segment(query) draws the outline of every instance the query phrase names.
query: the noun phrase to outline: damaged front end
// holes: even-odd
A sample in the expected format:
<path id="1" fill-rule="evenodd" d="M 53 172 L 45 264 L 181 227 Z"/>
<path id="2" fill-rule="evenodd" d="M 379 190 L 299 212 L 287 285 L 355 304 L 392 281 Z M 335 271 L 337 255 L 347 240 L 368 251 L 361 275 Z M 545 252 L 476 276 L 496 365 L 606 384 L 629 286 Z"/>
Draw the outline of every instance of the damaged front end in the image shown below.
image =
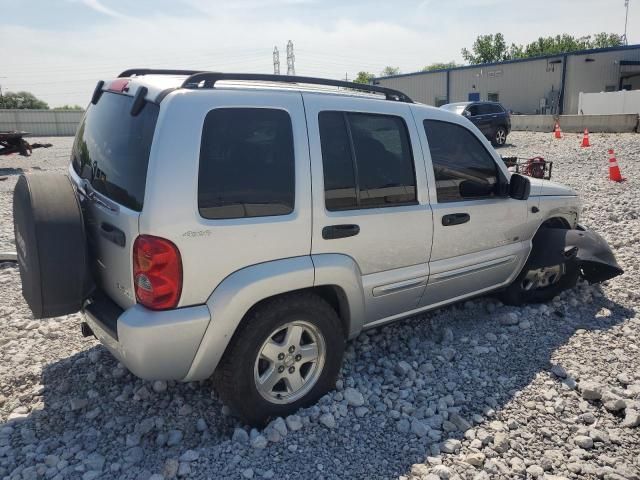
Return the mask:
<path id="1" fill-rule="evenodd" d="M 541 228 L 533 239 L 533 248 L 528 262 L 529 266 L 536 268 L 546 267 L 561 264 L 575 258 L 578 263 L 581 275 L 588 283 L 599 283 L 623 274 L 623 270 L 618 264 L 612 251 L 606 241 L 598 234 L 578 224 L 577 229 Z"/>

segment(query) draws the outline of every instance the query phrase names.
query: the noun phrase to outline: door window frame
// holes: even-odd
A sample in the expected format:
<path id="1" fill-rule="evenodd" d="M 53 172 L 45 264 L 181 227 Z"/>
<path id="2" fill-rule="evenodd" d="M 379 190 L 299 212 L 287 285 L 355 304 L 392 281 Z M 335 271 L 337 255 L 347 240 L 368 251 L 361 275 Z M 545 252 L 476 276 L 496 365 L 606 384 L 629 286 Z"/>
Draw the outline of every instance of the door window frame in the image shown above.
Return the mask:
<path id="1" fill-rule="evenodd" d="M 354 208 L 327 209 L 324 171 L 324 160 L 321 147 L 320 150 L 323 192 L 322 190 L 323 202 L 323 206 L 326 213 L 332 214 L 344 212 L 353 212 L 365 210 L 395 208 L 402 207 L 419 205 L 418 174 L 417 176 L 416 158 L 412 143 L 411 135 L 407 121 L 403 116 L 393 113 L 384 113 L 376 112 L 330 109 L 318 110 L 317 119 L 318 124 L 317 133 L 321 145 L 322 141 L 320 126 L 320 117 L 322 113 L 336 113 L 341 115 L 343 119 L 347 136 L 349 141 L 349 145 L 354 176 L 354 183 L 357 204 Z M 357 154 L 353 138 L 351 126 L 349 120 L 349 115 L 363 115 L 383 117 L 390 117 L 401 120 L 406 137 L 406 141 L 409 151 L 412 173 L 414 192 L 414 199 L 411 201 L 382 205 L 369 205 L 361 206 L 360 201 L 361 190 L 359 180 Z"/>
<path id="2" fill-rule="evenodd" d="M 292 113 L 289 109 L 274 105 L 236 105 L 232 106 L 222 105 L 207 110 L 203 117 L 202 122 L 200 141 L 198 148 L 198 163 L 196 182 L 197 185 L 195 199 L 198 218 L 207 222 L 246 223 L 258 223 L 267 221 L 285 221 L 297 215 L 298 204 L 298 182 L 296 146 L 296 137 Z M 291 135 L 291 140 L 293 177 L 293 202 L 291 210 L 286 213 L 275 214 L 271 213 L 260 215 L 231 216 L 227 217 L 208 217 L 203 215 L 200 203 L 200 187 L 199 185 L 201 173 L 202 155 L 202 150 L 205 140 L 205 126 L 209 115 L 223 110 L 269 110 L 282 112 L 286 114 Z"/>
<path id="3" fill-rule="evenodd" d="M 421 139 L 424 139 L 424 147 L 423 152 L 426 164 L 427 183 L 428 183 L 430 203 L 434 205 L 460 205 L 469 202 L 485 202 L 490 203 L 500 199 L 508 199 L 508 188 L 503 188 L 499 185 L 508 185 L 509 174 L 503 162 L 499 162 L 496 158 L 497 153 L 494 154 L 486 145 L 487 141 L 483 135 L 476 134 L 473 130 L 458 122 L 422 115 L 416 116 L 416 124 Z M 436 121 L 451 124 L 465 129 L 477 139 L 480 145 L 493 161 L 497 171 L 497 184 L 498 193 L 492 197 L 464 198 L 457 201 L 439 201 L 437 194 L 437 187 L 431 152 L 429 145 L 429 141 L 424 124 L 425 121 Z"/>

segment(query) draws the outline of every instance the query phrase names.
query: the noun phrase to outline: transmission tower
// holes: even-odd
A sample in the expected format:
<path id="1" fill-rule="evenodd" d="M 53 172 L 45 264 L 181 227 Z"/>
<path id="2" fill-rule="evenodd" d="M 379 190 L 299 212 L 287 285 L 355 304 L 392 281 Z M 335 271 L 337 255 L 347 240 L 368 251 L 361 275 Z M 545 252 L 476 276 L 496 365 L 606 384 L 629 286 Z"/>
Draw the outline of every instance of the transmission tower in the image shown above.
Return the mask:
<path id="1" fill-rule="evenodd" d="M 627 32 L 628 15 L 629 7 L 629 0 L 625 0 L 625 11 L 626 9 L 625 18 L 625 25 L 623 37 L 622 36 L 623 45 L 628 45 Z"/>
<path id="2" fill-rule="evenodd" d="M 295 75 L 295 57 L 293 49 L 293 43 L 290 39 L 287 44 L 287 75 Z"/>
<path id="3" fill-rule="evenodd" d="M 280 68 L 279 51 L 277 47 L 278 46 L 275 46 L 273 52 L 273 58 L 274 74 L 276 75 L 280 75 Z"/>

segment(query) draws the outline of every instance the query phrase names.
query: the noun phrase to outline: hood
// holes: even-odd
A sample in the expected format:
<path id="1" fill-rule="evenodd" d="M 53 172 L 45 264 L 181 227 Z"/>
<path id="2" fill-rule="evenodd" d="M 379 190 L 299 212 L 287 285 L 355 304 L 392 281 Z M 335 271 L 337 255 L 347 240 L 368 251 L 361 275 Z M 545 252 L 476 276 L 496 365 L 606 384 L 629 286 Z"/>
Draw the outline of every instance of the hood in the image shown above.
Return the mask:
<path id="1" fill-rule="evenodd" d="M 529 177 L 531 188 L 531 196 L 577 196 L 577 193 L 572 189 L 562 184 L 547 180 Z"/>

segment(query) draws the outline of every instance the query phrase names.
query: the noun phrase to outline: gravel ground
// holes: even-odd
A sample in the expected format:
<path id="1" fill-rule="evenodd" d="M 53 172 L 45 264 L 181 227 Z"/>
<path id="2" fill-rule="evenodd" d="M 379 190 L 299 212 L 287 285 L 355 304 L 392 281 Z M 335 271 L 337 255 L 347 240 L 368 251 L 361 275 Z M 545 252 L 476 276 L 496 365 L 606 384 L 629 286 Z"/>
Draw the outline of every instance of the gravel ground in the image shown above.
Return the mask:
<path id="1" fill-rule="evenodd" d="M 349 344 L 338 387 L 315 406 L 285 419 L 278 419 L 262 431 L 251 430 L 238 423 L 218 401 L 209 382 L 186 384 L 141 381 L 126 371 L 96 341 L 80 337 L 78 315 L 34 322 L 21 297 L 19 275 L 14 265 L 0 265 L 0 477 L 9 479 L 64 478 L 160 479 L 165 478 L 407 478 L 411 479 L 566 478 L 640 479 L 640 320 L 636 312 L 640 298 L 639 279 L 640 135 L 591 134 L 592 149 L 580 149 L 576 134 L 557 142 L 550 134 L 512 133 L 509 145 L 501 150 L 502 155 L 542 155 L 555 161 L 554 178 L 580 191 L 585 205 L 582 222 L 599 230 L 613 246 L 626 273 L 602 286 L 582 284 L 546 305 L 517 308 L 504 306 L 492 298 L 480 298 L 368 332 Z M 54 148 L 36 151 L 30 160 L 15 156 L 0 158 L 0 192 L 0 250 L 12 250 L 11 192 L 20 169 L 66 170 L 71 138 L 51 138 Z M 607 181 L 607 149 L 613 146 L 627 183 L 617 184 Z"/>

